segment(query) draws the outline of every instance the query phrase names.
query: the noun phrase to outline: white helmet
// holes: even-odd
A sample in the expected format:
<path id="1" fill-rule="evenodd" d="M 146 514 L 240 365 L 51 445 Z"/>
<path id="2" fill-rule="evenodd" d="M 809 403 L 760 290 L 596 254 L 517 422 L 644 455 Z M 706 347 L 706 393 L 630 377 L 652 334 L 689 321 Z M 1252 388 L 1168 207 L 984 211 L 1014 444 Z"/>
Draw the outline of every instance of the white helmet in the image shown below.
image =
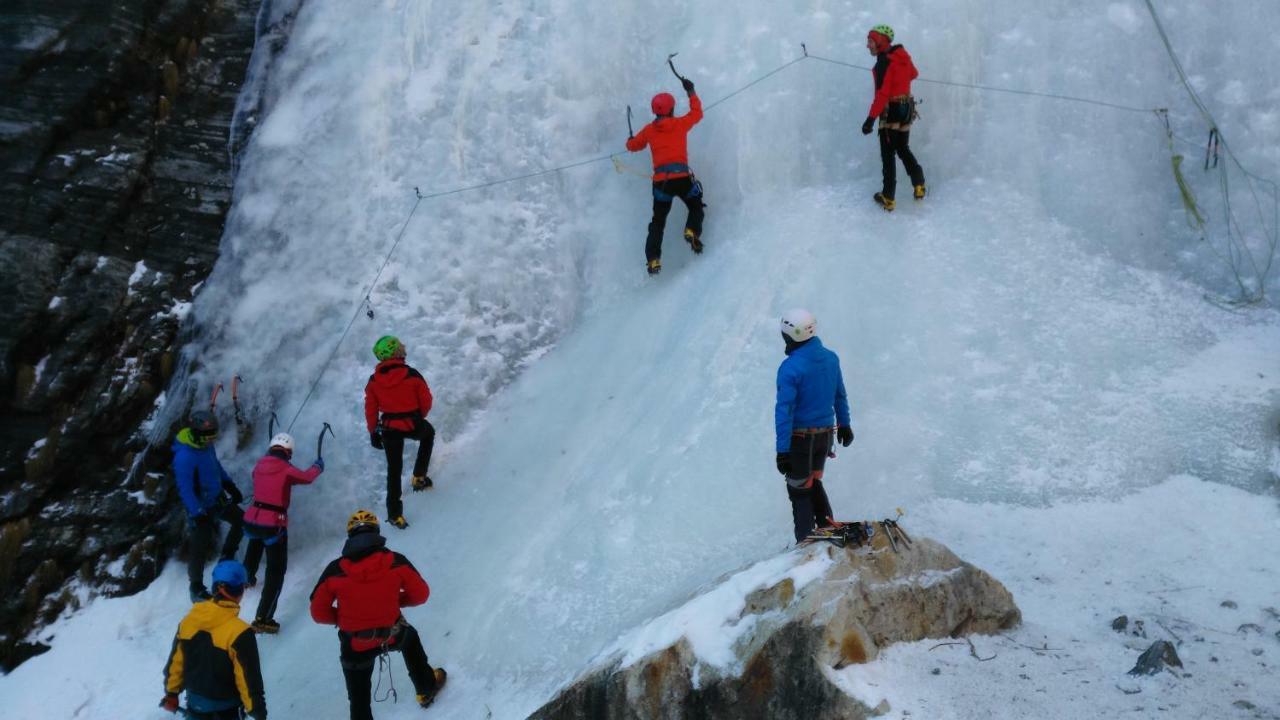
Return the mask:
<path id="1" fill-rule="evenodd" d="M 794 309 L 785 313 L 781 319 L 781 332 L 795 342 L 803 342 L 813 337 L 816 332 L 816 318 L 809 311 L 802 309 Z"/>
<path id="2" fill-rule="evenodd" d="M 294 450 L 295 440 L 290 434 L 282 432 L 275 435 L 271 440 L 270 447 L 279 447 L 291 452 Z"/>

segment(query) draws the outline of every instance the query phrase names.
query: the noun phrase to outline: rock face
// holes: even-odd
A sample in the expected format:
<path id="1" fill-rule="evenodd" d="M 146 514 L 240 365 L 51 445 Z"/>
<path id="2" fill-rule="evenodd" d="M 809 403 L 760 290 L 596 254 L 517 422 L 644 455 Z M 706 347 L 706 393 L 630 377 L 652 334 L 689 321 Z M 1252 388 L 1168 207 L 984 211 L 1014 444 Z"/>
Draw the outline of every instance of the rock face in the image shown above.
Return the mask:
<path id="1" fill-rule="evenodd" d="M 1007 590 L 985 572 L 961 560 L 942 545 L 922 538 L 895 554 L 880 533 L 869 548 L 810 547 L 802 552 L 807 559 L 830 560 L 819 578 L 800 585 L 792 576 L 754 589 L 743 600 L 733 626 L 749 628 L 732 640 L 732 662 L 702 659 L 687 635 L 632 662 L 623 649 L 607 654 L 605 660 L 532 715 L 531 720 L 670 719 L 726 720 L 749 717 L 776 720 L 853 720 L 874 716 L 885 709 L 870 708 L 842 691 L 833 681 L 834 671 L 874 660 L 882 648 L 896 642 L 994 632 L 1020 623 L 1021 615 Z"/>
<path id="2" fill-rule="evenodd" d="M 213 267 L 232 193 L 229 130 L 254 43 L 257 0 L 72 0 L 56 3 L 16 0 L 0 7 L 0 74 L 5 88 L 0 106 L 0 298 L 0 507 L 0 666 L 9 669 L 41 648 L 28 640 L 30 631 L 53 618 L 88 590 L 127 595 L 143 587 L 158 573 L 181 530 L 162 473 L 129 472 L 147 441 L 137 428 L 151 413 L 172 371 L 179 329 L 194 292 Z"/>

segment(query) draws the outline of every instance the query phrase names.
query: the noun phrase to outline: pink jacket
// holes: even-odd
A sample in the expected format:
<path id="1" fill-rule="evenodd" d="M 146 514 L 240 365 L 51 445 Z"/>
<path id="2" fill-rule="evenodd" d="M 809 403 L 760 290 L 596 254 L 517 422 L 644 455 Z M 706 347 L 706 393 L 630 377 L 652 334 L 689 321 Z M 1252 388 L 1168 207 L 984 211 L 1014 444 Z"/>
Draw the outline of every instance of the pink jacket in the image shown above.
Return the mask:
<path id="1" fill-rule="evenodd" d="M 315 465 L 304 471 L 295 467 L 280 453 L 272 452 L 260 459 L 253 469 L 254 493 L 253 501 L 244 516 L 244 522 L 267 527 L 287 527 L 287 511 L 290 501 L 291 487 L 296 484 L 310 484 L 322 473 L 321 467 Z"/>

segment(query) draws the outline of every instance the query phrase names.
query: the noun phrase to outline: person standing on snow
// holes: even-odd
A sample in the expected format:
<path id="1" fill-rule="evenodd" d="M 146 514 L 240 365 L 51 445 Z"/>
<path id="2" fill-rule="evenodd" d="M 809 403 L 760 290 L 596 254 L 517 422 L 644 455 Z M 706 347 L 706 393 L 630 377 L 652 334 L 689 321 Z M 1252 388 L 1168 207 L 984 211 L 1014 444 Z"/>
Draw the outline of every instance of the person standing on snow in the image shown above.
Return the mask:
<path id="1" fill-rule="evenodd" d="M 200 720 L 238 720 L 245 716 L 258 720 L 267 720 L 264 688 L 255 636 L 248 624 L 238 617 L 239 605 L 247 580 L 247 573 L 243 565 L 233 560 L 222 560 L 213 570 L 213 598 L 195 603 L 180 624 L 164 669 L 165 695 L 159 706 L 171 713 L 183 709 L 185 717 Z M 188 704 L 184 709 L 179 706 L 179 694 L 185 690 Z"/>
<path id="2" fill-rule="evenodd" d="M 238 505 L 243 499 L 242 494 L 221 465 L 212 444 L 218 435 L 219 425 L 216 417 L 211 411 L 196 411 L 191 414 L 188 426 L 179 431 L 174 442 L 172 466 L 179 495 L 188 515 L 189 539 L 188 579 L 191 602 L 208 599 L 210 595 L 204 584 L 204 570 L 208 551 L 217 529 L 216 524 L 220 520 L 230 526 L 221 553 L 222 560 L 235 558 L 242 536 L 242 513 Z"/>
<path id="3" fill-rule="evenodd" d="M 874 194 L 873 198 L 886 212 L 895 210 L 896 173 L 895 154 L 901 160 L 912 182 L 914 199 L 921 200 L 927 195 L 923 171 L 909 147 L 909 135 L 910 127 L 916 116 L 914 99 L 911 95 L 911 82 L 919 74 L 903 45 L 893 45 L 894 32 L 888 25 L 877 25 L 868 33 L 867 46 L 870 54 L 877 58 L 872 72 L 875 88 L 875 94 L 868 116 L 860 129 L 864 135 L 870 134 L 874 124 L 879 118 L 879 137 L 883 182 L 882 191 Z"/>
<path id="4" fill-rule="evenodd" d="M 654 96 L 650 107 L 657 118 L 627 140 L 626 147 L 630 152 L 638 152 L 648 146 L 651 150 L 654 173 L 652 177 L 653 216 L 649 225 L 645 249 L 648 273 L 653 276 L 661 271 L 661 252 L 665 223 L 675 197 L 679 197 L 689 210 L 683 237 L 696 255 L 704 250 L 701 238 L 704 215 L 703 191 L 688 165 L 687 134 L 703 117 L 702 104 L 690 79 L 682 78 L 682 85 L 689 98 L 690 112 L 680 117 L 673 117 L 675 99 L 671 94 L 663 92 Z"/>
<path id="5" fill-rule="evenodd" d="M 276 634 L 281 627 L 274 617 L 287 566 L 287 515 L 293 484 L 311 484 L 324 470 L 324 461 L 318 457 L 308 470 L 301 470 L 290 463 L 295 444 L 293 437 L 287 433 L 279 433 L 272 439 L 268 454 L 259 460 L 253 469 L 254 499 L 244 514 L 244 529 L 250 540 L 245 560 L 251 586 L 256 584 L 257 569 L 264 551 L 266 555 L 266 578 L 253 625 L 254 632 Z"/>
<path id="6" fill-rule="evenodd" d="M 832 426 L 833 414 L 838 428 L 835 435 L 842 446 L 848 447 L 853 440 L 847 396 L 837 355 L 824 347 L 816 334 L 816 318 L 806 310 L 791 310 L 782 317 L 781 328 L 787 356 L 778 369 L 775 416 L 777 470 L 785 476 L 788 495 L 792 505 L 794 532 L 797 542 L 804 540 L 818 526 L 834 525 L 833 513 L 821 480 L 827 456 L 832 447 Z"/>
<path id="7" fill-rule="evenodd" d="M 401 488 L 404 443 L 406 439 L 419 440 L 419 445 L 412 473 L 412 489 L 416 492 L 432 487 L 433 483 L 427 472 L 435 438 L 435 428 L 425 419 L 431 409 L 433 400 L 429 387 L 422 374 L 405 363 L 405 346 L 395 336 L 383 336 L 374 344 L 373 353 L 379 362 L 365 389 L 365 412 L 372 448 L 385 450 L 387 462 L 387 504 L 388 522 L 402 530 L 409 525 L 403 515 Z"/>
<path id="8" fill-rule="evenodd" d="M 340 644 L 340 662 L 346 683 L 352 720 L 373 720 L 370 705 L 373 667 L 379 655 L 396 649 L 401 652 L 416 693 L 416 701 L 424 708 L 430 705 L 446 682 L 447 674 L 444 669 L 430 666 L 418 632 L 401 614 L 401 608 L 425 604 L 429 595 L 429 586 L 405 556 L 386 549 L 385 540 L 380 534 L 377 517 L 367 510 L 359 510 L 347 522 L 347 538 L 341 557 L 326 566 L 311 595 L 310 611 L 315 623 L 337 625 Z"/>

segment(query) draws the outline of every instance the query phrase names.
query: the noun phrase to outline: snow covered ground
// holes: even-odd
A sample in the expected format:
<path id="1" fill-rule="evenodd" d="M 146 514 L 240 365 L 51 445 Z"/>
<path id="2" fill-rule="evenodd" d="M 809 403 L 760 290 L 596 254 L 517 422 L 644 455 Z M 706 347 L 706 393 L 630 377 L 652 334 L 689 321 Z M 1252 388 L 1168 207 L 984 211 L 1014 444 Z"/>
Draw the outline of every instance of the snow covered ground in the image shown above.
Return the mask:
<path id="1" fill-rule="evenodd" d="M 806 60 L 712 110 L 691 137 L 692 163 L 708 188 L 707 254 L 692 258 L 670 224 L 662 277 L 644 277 L 642 243 L 650 203 L 645 181 L 602 164 L 421 204 L 372 298 L 373 321 L 359 315 L 294 429 L 305 448 L 324 419 L 334 424 L 326 475 L 294 495 L 290 570 L 278 615 L 285 632 L 261 641 L 272 716 L 340 717 L 345 701 L 332 631 L 309 622 L 304 599 L 324 563 L 340 550 L 342 522 L 358 506 L 381 511 L 381 454 L 369 449 L 359 408 L 375 337 L 398 333 L 437 394 L 436 489 L 406 499 L 410 529 L 389 536 L 432 583 L 432 601 L 407 613 L 451 682 L 431 712 L 444 718 L 522 718 L 623 633 L 685 602 L 710 580 L 785 550 L 790 538 L 786 493 L 772 468 L 772 389 L 782 349 L 775 318 L 793 305 L 814 310 L 824 342 L 842 356 L 858 440 L 829 465 L 829 493 L 841 517 L 882 516 L 906 506 L 909 530 L 938 539 L 1006 583 L 1024 610 L 1025 627 L 980 649 L 999 658 L 979 664 L 958 648 L 902 647 L 844 677 L 857 694 L 919 717 L 1104 716 L 1176 702 L 1176 717 L 1230 716 L 1235 699 L 1277 708 L 1271 668 L 1280 645 L 1261 608 L 1277 605 L 1277 506 L 1280 316 L 1272 305 L 1236 312 L 1204 300 L 1231 294 L 1234 284 L 1212 247 L 1186 230 L 1161 125 L 1154 117 L 1045 100 L 918 85 L 926 103 L 912 142 L 931 182 L 930 198 L 886 215 L 868 201 L 880 174 L 874 141 L 856 134 L 870 94 L 867 74 Z M 228 433 L 219 449 L 243 484 L 265 438 L 268 410 L 289 424 L 403 225 L 415 196 L 621 149 L 625 103 L 642 109 L 653 91 L 676 87 L 662 60 L 671 51 L 710 102 L 795 57 L 799 48 L 866 64 L 861 40 L 872 23 L 890 21 L 926 76 L 1168 107 L 1178 133 L 1199 139 L 1207 130 L 1185 100 L 1139 2 L 1019 4 L 917 0 L 881 18 L 851 2 L 791 3 L 634 3 L 606 14 L 566 1 L 305 3 L 266 89 L 265 112 L 243 161 L 222 259 L 195 305 L 199 392 L 240 372 L 257 437 L 240 451 Z M 185 603 L 182 568 L 174 566 L 138 597 L 99 602 L 51 629 L 55 648 L 0 680 L 0 701 L 14 717 L 159 717 L 160 668 Z M 1280 42 L 1268 29 L 1278 12 L 1261 1 L 1210 7 L 1186 0 L 1163 7 L 1175 43 L 1238 153 L 1264 171 L 1280 162 Z M 1108 625 L 1121 612 L 1181 635 L 1191 678 L 1133 681 L 1121 676 L 1136 655 Z M 1217 175 L 1188 174 L 1207 211 L 1219 212 Z M 1262 228 L 1237 198 L 1243 233 L 1258 248 Z M 379 717 L 419 717 L 405 702 L 376 708 Z M 1260 638 L 1234 634 L 1245 621 L 1267 628 Z M 397 688 L 410 687 L 398 660 Z"/>

